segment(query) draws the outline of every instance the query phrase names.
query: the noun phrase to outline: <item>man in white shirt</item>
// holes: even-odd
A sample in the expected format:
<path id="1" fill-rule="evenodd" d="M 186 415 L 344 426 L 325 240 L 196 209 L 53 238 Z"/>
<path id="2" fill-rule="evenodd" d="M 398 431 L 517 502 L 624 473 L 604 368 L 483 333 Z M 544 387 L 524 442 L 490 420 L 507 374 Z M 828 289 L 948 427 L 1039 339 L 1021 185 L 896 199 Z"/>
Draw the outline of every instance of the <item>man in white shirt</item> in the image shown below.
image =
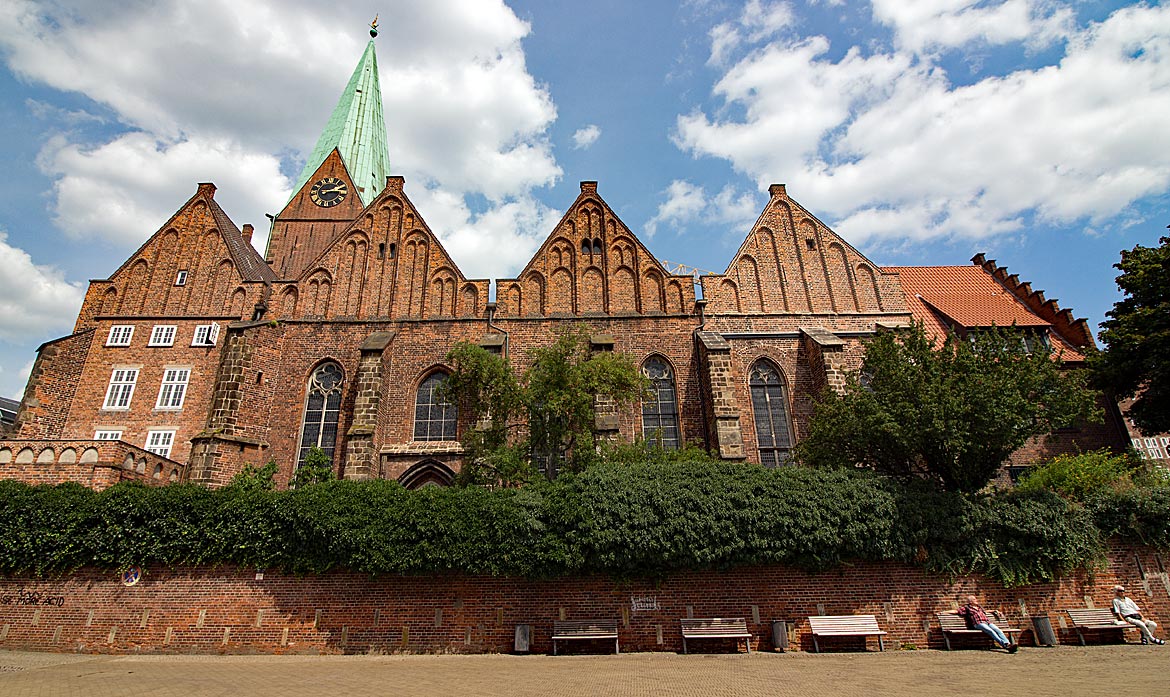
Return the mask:
<path id="1" fill-rule="evenodd" d="M 1153 620 L 1145 619 L 1136 603 L 1126 595 L 1127 591 L 1121 584 L 1114 587 L 1115 597 L 1112 604 L 1114 613 L 1121 619 L 1139 628 L 1142 635 L 1141 644 L 1151 643 L 1160 645 L 1165 644 L 1165 641 L 1154 637 L 1152 632 L 1158 627 Z"/>

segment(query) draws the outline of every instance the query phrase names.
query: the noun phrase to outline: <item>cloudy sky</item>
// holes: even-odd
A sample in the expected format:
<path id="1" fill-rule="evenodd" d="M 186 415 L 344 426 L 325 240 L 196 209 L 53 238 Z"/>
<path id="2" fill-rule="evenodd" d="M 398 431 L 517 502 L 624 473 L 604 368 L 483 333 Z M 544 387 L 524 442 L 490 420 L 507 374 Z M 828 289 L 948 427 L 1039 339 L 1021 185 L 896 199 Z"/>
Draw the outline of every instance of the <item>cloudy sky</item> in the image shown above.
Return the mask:
<path id="1" fill-rule="evenodd" d="M 6 191 L 0 198 L 0 395 L 18 396 L 39 343 L 70 332 L 87 280 L 106 277 L 206 180 L 218 184 L 217 198 L 236 222 L 260 224 L 279 209 L 368 40 L 364 26 L 379 12 L 382 32 L 377 41 L 392 168 L 407 177 L 407 191 L 469 277 L 507 277 L 517 272 L 588 179 L 660 259 L 721 272 L 765 203 L 767 185 L 775 182 L 880 264 L 964 264 L 981 250 L 1096 325 L 1118 298 L 1112 265 L 1123 248 L 1154 244 L 1170 222 L 1170 8 L 1156 4 L 1049 0 L 747 0 L 549 2 L 545 0 L 357 0 L 329 5 L 299 0 L 45 0 L 0 0 L 0 155 Z"/>

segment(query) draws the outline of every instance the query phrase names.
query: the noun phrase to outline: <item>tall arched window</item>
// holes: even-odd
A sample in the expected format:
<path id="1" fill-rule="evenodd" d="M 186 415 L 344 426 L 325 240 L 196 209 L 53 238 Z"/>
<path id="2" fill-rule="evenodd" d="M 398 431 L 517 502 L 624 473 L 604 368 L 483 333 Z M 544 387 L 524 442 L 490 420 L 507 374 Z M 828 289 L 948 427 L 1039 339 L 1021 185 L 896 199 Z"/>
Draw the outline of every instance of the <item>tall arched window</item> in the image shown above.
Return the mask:
<path id="1" fill-rule="evenodd" d="M 787 398 L 783 379 L 778 369 L 770 361 L 760 360 L 752 366 L 749 377 L 749 382 L 760 463 L 765 466 L 772 467 L 788 464 L 792 440 L 788 412 Z"/>
<path id="2" fill-rule="evenodd" d="M 665 449 L 677 449 L 680 444 L 678 422 L 678 405 L 672 368 L 660 357 L 651 357 L 643 365 L 642 372 L 651 382 L 649 394 L 644 398 L 642 408 L 643 433 L 645 438 Z"/>
<path id="3" fill-rule="evenodd" d="M 339 364 L 328 362 L 319 366 L 310 377 L 307 388 L 307 394 L 300 448 L 298 458 L 298 466 L 303 462 L 309 450 L 313 447 L 319 447 L 333 460 L 336 442 L 343 383 L 343 374 Z"/>
<path id="4" fill-rule="evenodd" d="M 427 377 L 420 385 L 416 396 L 414 441 L 443 441 L 456 440 L 457 410 L 455 406 L 440 399 L 437 391 L 446 379 L 447 375 L 441 372 L 436 372 Z"/>

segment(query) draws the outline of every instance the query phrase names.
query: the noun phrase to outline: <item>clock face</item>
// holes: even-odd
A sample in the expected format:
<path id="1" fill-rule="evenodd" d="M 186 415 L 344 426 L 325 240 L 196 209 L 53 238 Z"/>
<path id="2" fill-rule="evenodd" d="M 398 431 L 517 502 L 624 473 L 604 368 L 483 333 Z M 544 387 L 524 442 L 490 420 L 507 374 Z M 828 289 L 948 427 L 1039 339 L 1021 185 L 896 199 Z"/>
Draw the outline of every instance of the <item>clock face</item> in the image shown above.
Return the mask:
<path id="1" fill-rule="evenodd" d="M 322 207 L 332 207 L 342 202 L 348 193 L 347 187 L 344 181 L 335 177 L 326 177 L 314 184 L 310 191 L 310 197 L 313 203 Z"/>

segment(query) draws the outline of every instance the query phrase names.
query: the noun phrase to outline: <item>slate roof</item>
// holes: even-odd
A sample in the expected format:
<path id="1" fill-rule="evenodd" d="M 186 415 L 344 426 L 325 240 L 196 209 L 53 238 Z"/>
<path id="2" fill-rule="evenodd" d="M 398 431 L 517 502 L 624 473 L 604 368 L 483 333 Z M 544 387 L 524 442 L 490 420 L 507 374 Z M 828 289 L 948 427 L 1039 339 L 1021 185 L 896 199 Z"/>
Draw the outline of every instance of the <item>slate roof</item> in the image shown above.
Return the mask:
<path id="1" fill-rule="evenodd" d="M 14 424 L 19 406 L 19 402 L 11 399 L 0 397 L 0 424 Z"/>
<path id="2" fill-rule="evenodd" d="M 1054 326 L 1034 312 L 980 265 L 961 266 L 925 266 L 883 267 L 884 271 L 898 273 L 908 306 L 915 320 L 923 322 L 926 332 L 940 340 L 955 326 L 967 329 L 992 327 L 1049 328 L 1054 351 L 1061 354 L 1063 361 L 1083 361 L 1083 354 L 1056 332 Z"/>
<path id="3" fill-rule="evenodd" d="M 277 279 L 277 275 L 250 243 L 244 240 L 242 233 L 214 199 L 209 197 L 208 201 L 209 209 L 237 268 L 245 281 L 273 281 Z"/>

